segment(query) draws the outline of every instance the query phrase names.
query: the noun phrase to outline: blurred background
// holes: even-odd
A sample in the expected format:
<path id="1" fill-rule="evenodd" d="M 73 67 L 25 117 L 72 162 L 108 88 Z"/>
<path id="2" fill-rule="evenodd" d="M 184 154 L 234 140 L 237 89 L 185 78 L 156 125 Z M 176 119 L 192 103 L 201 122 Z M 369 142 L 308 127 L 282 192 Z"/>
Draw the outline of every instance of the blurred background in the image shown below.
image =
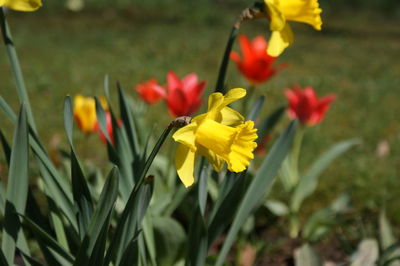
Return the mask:
<path id="1" fill-rule="evenodd" d="M 42 9 L 32 13 L 8 12 L 8 20 L 13 34 L 42 141 L 51 147 L 55 143 L 66 144 L 63 128 L 62 102 L 67 94 L 103 95 L 103 78 L 108 73 L 112 89 L 116 81 L 120 81 L 126 92 L 134 98 L 139 98 L 133 88 L 138 83 L 154 77 L 163 85 L 168 71 L 175 71 L 180 78 L 191 72 L 197 73 L 201 80 L 207 80 L 206 93 L 213 91 L 219 66 L 231 25 L 242 10 L 253 3 L 250 1 L 226 0 L 179 1 L 175 0 L 161 1 L 113 0 L 45 1 Z M 399 199 L 400 183 L 400 2 L 396 0 L 321 0 L 323 29 L 321 33 L 304 24 L 292 23 L 296 39 L 294 45 L 285 51 L 278 61 L 287 63 L 288 67 L 281 71 L 269 81 L 257 87 L 257 95 L 265 94 L 268 98 L 263 112 L 267 113 L 287 102 L 282 92 L 293 84 L 314 87 L 320 96 L 333 92 L 338 96 L 323 122 L 307 131 L 304 142 L 300 166 L 306 167 L 320 154 L 336 142 L 341 140 L 360 137 L 363 143 L 340 158 L 325 172 L 317 194 L 305 205 L 311 209 L 323 206 L 342 191 L 351 192 L 353 205 L 362 220 L 369 219 L 372 225 L 377 221 L 374 215 L 380 206 L 387 205 L 388 214 L 395 224 L 400 225 Z M 77 131 L 76 142 L 81 158 L 99 163 L 105 158 L 106 153 L 97 136 L 85 136 Z M 1 95 L 17 110 L 18 102 L 5 51 L 0 48 Z M 160 103 L 149 108 L 147 120 L 158 123 L 155 134 L 159 134 L 168 122 L 165 105 Z M 259 20 L 243 23 L 241 33 L 251 37 L 268 35 L 268 21 Z M 228 87 L 249 87 L 231 61 L 227 78 Z M 14 128 L 1 112 L 0 123 L 7 125 L 9 138 Z M 159 112 L 166 113 L 160 121 Z M 234 50 L 239 50 L 236 43 Z"/>

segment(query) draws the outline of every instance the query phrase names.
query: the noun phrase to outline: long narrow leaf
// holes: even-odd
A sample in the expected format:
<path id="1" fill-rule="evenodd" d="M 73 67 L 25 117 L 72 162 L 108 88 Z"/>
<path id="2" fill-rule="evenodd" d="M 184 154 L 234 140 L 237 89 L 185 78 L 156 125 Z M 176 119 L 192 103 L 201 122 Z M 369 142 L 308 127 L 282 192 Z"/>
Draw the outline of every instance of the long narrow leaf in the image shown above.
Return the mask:
<path id="1" fill-rule="evenodd" d="M 139 179 L 131 193 L 117 225 L 116 231 L 112 240 L 105 260 L 103 265 L 108 265 L 111 261 L 111 260 L 115 258 L 119 250 L 119 244 L 123 235 L 125 226 L 129 218 L 132 214 L 134 212 L 133 207 L 134 207 L 138 191 L 142 186 L 148 171 L 156 155 L 159 151 L 162 145 L 172 129 L 172 127 L 168 126 L 158 140 L 152 151 L 150 155 L 147 159 L 142 171 Z"/>
<path id="2" fill-rule="evenodd" d="M 318 179 L 327 166 L 335 159 L 343 153 L 355 145 L 359 144 L 361 142 L 357 139 L 350 139 L 352 140 L 343 141 L 336 144 L 321 156 L 312 166 L 307 173 L 302 176 L 299 180 L 299 182 L 294 191 L 291 201 L 291 209 L 294 211 L 298 211 L 304 199 L 315 191 L 318 183 Z"/>
<path id="3" fill-rule="evenodd" d="M 221 266 L 223 263 L 241 227 L 251 213 L 259 205 L 262 198 L 266 194 L 291 146 L 294 138 L 297 122 L 293 121 L 279 138 L 272 148 L 268 155 L 263 162 L 261 166 L 246 192 L 237 212 L 235 218 L 226 238 L 217 260 L 216 265 Z"/>
<path id="4" fill-rule="evenodd" d="M 90 221 L 90 224 L 85 237 L 79 249 L 77 257 L 73 265 L 86 265 L 90 258 L 93 250 L 96 244 L 98 238 L 101 237 L 104 226 L 109 223 L 109 216 L 112 211 L 116 201 L 118 193 L 118 170 L 115 166 L 111 171 L 103 188 L 98 205 Z"/>
<path id="5" fill-rule="evenodd" d="M 17 239 L 22 237 L 23 231 L 22 233 L 20 221 L 17 213 L 25 213 L 26 202 L 28 194 L 28 173 L 29 151 L 28 131 L 25 108 L 22 104 L 18 119 L 17 127 L 14 134 L 13 145 L 10 162 L 5 208 L 4 215 L 4 224 L 2 238 L 2 249 L 7 260 L 11 264 L 14 260 Z"/>
<path id="6" fill-rule="evenodd" d="M 35 235 L 35 239 L 39 241 L 54 252 L 60 256 L 63 260 L 58 261 L 62 265 L 67 261 L 71 265 L 74 259 L 72 255 L 61 246 L 58 243 L 54 238 L 47 233 L 38 225 L 30 219 L 28 217 L 21 215 L 23 219 L 23 226 L 31 230 L 34 235 Z"/>
<path id="7" fill-rule="evenodd" d="M 74 200 L 78 210 L 77 216 L 79 225 L 79 232 L 82 240 L 86 232 L 93 210 L 93 205 L 91 195 L 89 190 L 88 185 L 79 162 L 74 149 L 73 142 L 73 111 L 71 98 L 67 96 L 64 101 L 64 125 L 67 136 L 69 141 L 71 152 L 71 175 L 73 195 Z"/>

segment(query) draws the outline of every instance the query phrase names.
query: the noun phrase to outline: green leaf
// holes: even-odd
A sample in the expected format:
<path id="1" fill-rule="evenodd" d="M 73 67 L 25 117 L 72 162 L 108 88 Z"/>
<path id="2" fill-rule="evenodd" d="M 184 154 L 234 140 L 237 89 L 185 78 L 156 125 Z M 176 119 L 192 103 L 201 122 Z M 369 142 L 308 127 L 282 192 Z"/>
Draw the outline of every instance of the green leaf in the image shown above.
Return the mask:
<path id="1" fill-rule="evenodd" d="M 79 233 L 82 240 L 84 238 L 93 210 L 93 205 L 91 196 L 86 179 L 84 175 L 75 152 L 73 145 L 73 110 L 71 98 L 67 96 L 64 101 L 64 126 L 66 131 L 70 146 L 71 152 L 71 171 L 72 189 L 74 201 L 76 206 L 78 210 L 77 216 L 79 227 Z"/>
<path id="2" fill-rule="evenodd" d="M 119 96 L 120 108 L 121 118 L 123 122 L 123 124 L 126 129 L 127 134 L 130 146 L 135 158 L 135 160 L 137 160 L 139 156 L 139 145 L 137 135 L 137 130 L 133 121 L 132 114 L 133 114 L 129 107 L 125 93 L 119 83 L 117 83 L 118 92 Z"/>
<path id="3" fill-rule="evenodd" d="M 61 246 L 58 244 L 56 240 L 47 233 L 38 225 L 30 219 L 28 217 L 21 215 L 23 219 L 23 223 L 22 223 L 24 227 L 31 230 L 34 235 L 36 240 L 54 252 L 53 255 L 57 254 L 61 257 L 54 256 L 54 258 L 63 258 L 58 261 L 62 265 L 66 265 L 63 263 L 68 262 L 69 265 L 71 265 L 74 259 L 72 255 Z"/>
<path id="4" fill-rule="evenodd" d="M 218 238 L 232 221 L 241 200 L 244 194 L 247 187 L 246 180 L 246 171 L 238 173 L 229 172 L 225 177 L 221 186 L 222 189 L 217 200 L 214 205 L 212 212 L 209 219 L 208 230 L 208 248 Z"/>
<path id="5" fill-rule="evenodd" d="M 359 266 L 374 265 L 378 258 L 379 250 L 377 241 L 374 239 L 364 239 L 359 245 L 357 251 L 351 264 L 351 266 Z"/>
<path id="6" fill-rule="evenodd" d="M 208 167 L 204 165 L 205 163 L 205 159 L 206 158 L 202 157 L 200 165 L 199 177 L 198 186 L 198 201 L 201 214 L 204 218 L 206 206 L 208 190 L 207 184 L 208 172 Z"/>
<path id="7" fill-rule="evenodd" d="M 157 239 L 156 244 L 156 250 L 157 258 L 158 265 L 172 265 L 181 257 L 182 257 L 186 241 L 186 235 L 183 228 L 178 222 L 173 219 L 169 217 L 155 216 L 153 218 L 155 239 Z"/>
<path id="8" fill-rule="evenodd" d="M 191 243 L 187 246 L 186 265 L 189 266 L 201 266 L 205 265 L 207 255 L 208 247 L 208 242 L 206 222 L 205 222 L 199 206 L 196 206 L 193 212 L 192 218 L 190 224 L 189 234 L 188 239 L 188 243 Z"/>
<path id="9" fill-rule="evenodd" d="M 318 183 L 318 179 L 327 166 L 335 159 L 349 149 L 354 146 L 361 142 L 357 139 L 350 139 L 352 140 L 343 141 L 336 144 L 316 160 L 312 166 L 299 180 L 299 182 L 294 191 L 291 200 L 291 210 L 296 212 L 299 210 L 303 200 L 314 192 L 316 188 Z"/>
<path id="10" fill-rule="evenodd" d="M 28 193 L 28 176 L 29 154 L 28 128 L 27 123 L 25 109 L 24 105 L 22 105 L 19 114 L 17 126 L 14 135 L 10 163 L 5 207 L 4 214 L 4 224 L 2 236 L 2 249 L 9 264 L 13 263 L 17 241 L 23 237 L 23 232 L 21 228 L 20 220 L 17 213 L 25 213 L 25 210 Z"/>
<path id="11" fill-rule="evenodd" d="M 303 244 L 301 247 L 295 250 L 295 265 L 298 266 L 319 266 L 323 265 L 322 261 L 318 255 L 311 246 L 307 244 Z"/>
<path id="12" fill-rule="evenodd" d="M 116 200 L 118 195 L 118 170 L 115 166 L 109 174 L 100 196 L 99 202 L 90 221 L 90 223 L 86 234 L 81 246 L 79 248 L 78 254 L 74 263 L 74 265 L 87 265 L 87 263 L 91 257 L 93 251 L 99 237 L 101 237 L 105 229 L 108 225 L 110 220 L 109 218 L 113 209 Z M 102 240 L 106 240 L 104 237 Z"/>
<path id="13" fill-rule="evenodd" d="M 303 228 L 302 237 L 306 240 L 310 242 L 316 242 L 320 240 L 324 236 L 339 222 L 337 215 L 342 212 L 349 208 L 349 204 L 350 198 L 347 193 L 343 193 L 334 200 L 329 207 L 323 208 L 320 209 L 311 215 L 306 222 Z"/>
<path id="14" fill-rule="evenodd" d="M 64 214 L 71 224 L 77 233 L 78 231 L 78 227 L 76 222 L 74 209 L 72 201 L 72 194 L 68 182 L 62 177 L 61 177 L 56 168 L 53 164 L 43 145 L 40 142 L 34 131 L 29 127 L 29 143 L 38 163 L 40 173 L 44 181 L 46 187 L 46 191 L 57 204 L 59 208 Z M 0 106 L 6 113 L 9 119 L 14 123 L 16 123 L 17 117 L 13 111 L 5 102 L 0 95 Z"/>
<path id="15" fill-rule="evenodd" d="M 23 104 L 26 111 L 28 120 L 34 132 L 36 132 L 36 128 L 29 99 L 26 89 L 24 80 L 18 57 L 14 45 L 9 27 L 4 14 L 2 8 L 0 8 L 0 24 L 3 40 L 5 44 L 8 57 L 11 67 L 13 76 L 15 80 L 18 95 L 20 103 Z"/>
<path id="16" fill-rule="evenodd" d="M 10 146 L 3 133 L 0 128 L 0 141 L 1 141 L 4 153 L 8 166 L 10 165 L 11 155 L 11 150 Z"/>
<path id="17" fill-rule="evenodd" d="M 116 258 L 118 254 L 122 254 L 123 250 L 120 249 L 120 243 L 124 233 L 126 226 L 127 222 L 133 214 L 134 210 L 135 203 L 137 199 L 138 193 L 144 182 L 148 171 L 155 157 L 172 129 L 172 127 L 168 126 L 163 133 L 159 138 L 151 153 L 147 159 L 145 164 L 140 174 L 140 177 L 134 187 L 118 222 L 114 236 L 112 240 L 103 265 L 108 265 L 111 261 Z"/>
<path id="18" fill-rule="evenodd" d="M 380 212 L 379 222 L 380 240 L 381 245 L 383 252 L 381 256 L 381 258 L 385 257 L 385 261 L 392 259 L 392 258 L 400 256 L 400 248 L 395 249 L 390 252 L 388 252 L 388 248 L 392 246 L 392 245 L 396 243 L 396 240 L 391 226 L 387 218 L 386 213 L 384 209 L 383 208 Z M 394 261 L 393 261 L 391 265 L 394 266 L 399 266 L 400 262 Z"/>
<path id="19" fill-rule="evenodd" d="M 66 96 L 64 100 L 64 126 L 67 136 L 69 143 L 72 147 L 73 143 L 73 122 L 74 124 L 73 117 L 73 106 L 72 101 L 70 96 Z"/>
<path id="20" fill-rule="evenodd" d="M 265 96 L 260 96 L 256 101 L 253 106 L 253 107 L 247 117 L 247 120 L 251 120 L 255 121 L 257 118 L 263 105 L 265 101 Z"/>
<path id="21" fill-rule="evenodd" d="M 245 194 L 237 212 L 219 255 L 216 265 L 221 266 L 223 263 L 241 227 L 249 216 L 259 205 L 262 199 L 268 191 L 278 171 L 292 144 L 297 125 L 297 121 L 293 121 L 279 138 L 277 142 L 275 143 L 260 167 Z"/>
<path id="22" fill-rule="evenodd" d="M 289 210 L 288 206 L 284 203 L 280 201 L 276 200 L 267 200 L 264 204 L 264 206 L 270 210 L 274 215 L 279 216 L 285 216 L 289 214 Z"/>
<path id="23" fill-rule="evenodd" d="M 17 116 L 12 109 L 7 103 L 1 95 L 0 98 L 0 107 L 9 119 L 14 122 L 17 120 Z"/>
<path id="24" fill-rule="evenodd" d="M 272 130 L 279 121 L 284 113 L 286 109 L 286 106 L 281 106 L 273 111 L 271 114 L 264 119 L 256 126 L 258 130 L 257 133 L 258 135 L 257 144 L 260 144 L 266 136 L 270 134 Z"/>

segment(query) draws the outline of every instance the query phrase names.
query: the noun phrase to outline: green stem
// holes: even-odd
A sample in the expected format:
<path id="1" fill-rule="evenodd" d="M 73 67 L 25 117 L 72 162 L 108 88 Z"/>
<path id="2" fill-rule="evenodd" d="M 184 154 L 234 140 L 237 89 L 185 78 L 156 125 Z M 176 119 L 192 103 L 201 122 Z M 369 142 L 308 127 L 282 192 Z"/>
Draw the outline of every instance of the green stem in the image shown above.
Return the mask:
<path id="1" fill-rule="evenodd" d="M 254 95 L 255 87 L 254 85 L 250 85 L 248 89 L 247 90 L 247 94 L 245 99 L 242 99 L 242 114 L 248 114 L 249 109 L 248 111 L 249 103 L 253 102 L 252 101 L 252 96 Z"/>
<path id="2" fill-rule="evenodd" d="M 300 125 L 297 130 L 292 149 L 289 156 L 290 160 L 290 167 L 291 175 L 290 173 L 291 183 L 292 187 L 296 186 L 298 182 L 299 176 L 298 161 L 301 148 L 302 140 L 304 135 L 305 127 L 301 125 Z"/>
<path id="3" fill-rule="evenodd" d="M 221 92 L 221 94 L 224 90 L 225 79 L 228 65 L 229 61 L 229 57 L 235 40 L 239 31 L 239 29 L 235 24 L 232 28 L 229 37 L 225 50 L 219 70 L 218 78 L 215 89 L 215 92 Z"/>
<path id="4" fill-rule="evenodd" d="M 8 57 L 16 84 L 18 94 L 20 102 L 24 103 L 26 110 L 29 123 L 35 133 L 36 133 L 36 128 L 29 99 L 26 89 L 21 68 L 19 62 L 12 38 L 11 33 L 6 20 L 4 12 L 2 7 L 0 7 L 0 26 L 2 33 L 2 37 L 5 44 Z"/>

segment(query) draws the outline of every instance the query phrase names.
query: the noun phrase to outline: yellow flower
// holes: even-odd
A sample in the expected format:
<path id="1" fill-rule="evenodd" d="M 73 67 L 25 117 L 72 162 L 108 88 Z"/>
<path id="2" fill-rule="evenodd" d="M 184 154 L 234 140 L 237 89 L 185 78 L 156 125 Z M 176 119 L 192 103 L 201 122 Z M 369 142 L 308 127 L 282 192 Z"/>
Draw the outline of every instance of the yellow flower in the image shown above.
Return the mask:
<path id="1" fill-rule="evenodd" d="M 178 175 L 186 188 L 194 183 L 194 163 L 197 156 L 205 156 L 210 162 L 216 171 L 220 171 L 226 161 L 229 171 L 236 172 L 240 172 L 246 169 L 253 157 L 253 151 L 257 145 L 254 141 L 257 137 L 256 130 L 253 121 L 244 121 L 243 116 L 238 112 L 226 106 L 230 103 L 246 96 L 246 90 L 239 88 L 230 90 L 225 96 L 220 93 L 214 93 L 209 96 L 208 107 L 208 111 L 192 119 L 191 123 L 175 132 L 173 139 L 180 143 L 176 152 L 176 166 Z"/>
<path id="2" fill-rule="evenodd" d="M 322 11 L 319 7 L 318 0 L 264 0 L 268 15 L 270 19 L 270 29 L 272 33 L 268 44 L 267 53 L 272 56 L 279 56 L 283 51 L 286 48 L 293 43 L 294 37 L 290 26 L 287 22 L 288 20 L 305 23 L 310 25 L 317 30 L 321 30 L 322 21 L 320 15 Z"/>
<path id="3" fill-rule="evenodd" d="M 4 6 L 13 10 L 20 11 L 34 11 L 38 9 L 38 8 L 42 6 L 42 4 L 41 0 L 0 0 L 0 7 Z"/>
<path id="4" fill-rule="evenodd" d="M 80 130 L 87 134 L 95 131 L 95 127 L 97 120 L 95 103 L 95 99 L 92 97 L 86 97 L 79 94 L 74 97 L 74 107 L 73 114 Z M 104 97 L 101 97 L 100 100 L 103 109 L 107 110 L 108 108 L 107 103 Z"/>

